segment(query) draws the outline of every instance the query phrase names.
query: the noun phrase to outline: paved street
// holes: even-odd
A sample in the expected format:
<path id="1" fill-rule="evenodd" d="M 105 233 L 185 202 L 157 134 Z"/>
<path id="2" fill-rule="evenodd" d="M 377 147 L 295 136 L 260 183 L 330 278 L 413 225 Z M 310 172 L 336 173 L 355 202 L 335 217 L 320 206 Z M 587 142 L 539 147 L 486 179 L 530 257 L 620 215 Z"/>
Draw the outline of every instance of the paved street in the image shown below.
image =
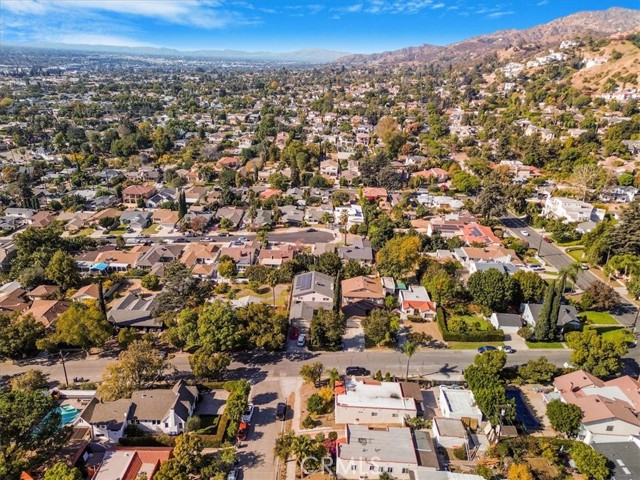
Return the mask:
<path id="1" fill-rule="evenodd" d="M 576 261 L 555 245 L 541 240 L 541 235 L 532 228 L 523 220 L 512 216 L 502 219 L 502 223 L 507 227 L 513 235 L 528 242 L 530 247 L 539 250 L 539 256 L 546 262 L 558 270 L 568 267 Z M 625 326 L 632 326 L 636 315 L 636 307 L 625 300 L 618 311 L 614 312 L 614 316 Z M 592 283 L 600 279 L 595 274 L 588 270 L 584 271 L 580 271 L 577 276 L 577 285 L 580 289 L 585 290 Z M 522 234 L 523 230 L 527 232 L 528 236 Z"/>

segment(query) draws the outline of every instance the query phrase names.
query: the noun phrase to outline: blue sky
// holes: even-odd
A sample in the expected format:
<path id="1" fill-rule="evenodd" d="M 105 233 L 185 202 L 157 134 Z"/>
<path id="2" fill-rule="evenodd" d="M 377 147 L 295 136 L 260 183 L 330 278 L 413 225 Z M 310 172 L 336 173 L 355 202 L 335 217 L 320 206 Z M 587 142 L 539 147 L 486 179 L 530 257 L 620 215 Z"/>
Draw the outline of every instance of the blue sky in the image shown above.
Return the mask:
<path id="1" fill-rule="evenodd" d="M 597 10 L 617 6 L 638 9 L 639 0 L 517 0 L 493 2 L 480 0 L 258 0 L 0 0 L 0 43 L 37 42 L 52 42 L 141 46 L 165 46 L 184 50 L 207 49 L 231 49 L 285 51 L 307 48 L 322 48 L 364 53 L 388 50 L 427 43 L 447 44 L 480 34 L 511 28 L 527 28 L 581 10 Z"/>

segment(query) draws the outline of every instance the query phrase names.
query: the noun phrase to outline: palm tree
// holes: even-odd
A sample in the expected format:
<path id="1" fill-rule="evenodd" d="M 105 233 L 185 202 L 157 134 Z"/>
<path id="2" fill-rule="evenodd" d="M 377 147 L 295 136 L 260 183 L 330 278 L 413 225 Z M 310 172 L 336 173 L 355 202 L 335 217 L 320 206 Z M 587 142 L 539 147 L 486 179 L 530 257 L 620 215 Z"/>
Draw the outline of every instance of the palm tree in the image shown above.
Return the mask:
<path id="1" fill-rule="evenodd" d="M 292 452 L 292 444 L 295 439 L 295 435 L 293 431 L 288 430 L 281 433 L 276 439 L 274 447 L 274 454 L 278 459 L 279 457 L 282 461 L 286 461 Z"/>
<path id="2" fill-rule="evenodd" d="M 559 273 L 562 276 L 559 278 L 563 279 L 563 284 L 566 277 L 572 281 L 571 286 L 571 293 L 574 294 L 574 288 L 576 281 L 577 283 L 578 272 L 580 272 L 582 268 L 580 262 L 574 262 L 566 267 L 560 270 Z M 561 291 L 564 291 L 564 285 L 563 287 Z"/>
<path id="3" fill-rule="evenodd" d="M 347 233 L 348 215 L 346 210 L 344 210 L 341 215 L 341 223 L 343 227 L 344 233 L 344 244 L 347 245 Z"/>
<path id="4" fill-rule="evenodd" d="M 340 374 L 336 368 L 333 368 L 329 370 L 328 369 L 327 373 L 329 377 L 329 383 L 331 387 L 333 390 L 335 386 L 335 382 L 340 378 Z"/>
<path id="5" fill-rule="evenodd" d="M 268 283 L 271 288 L 272 292 L 272 297 L 273 299 L 272 304 L 275 308 L 276 304 L 275 287 L 277 286 L 278 282 L 278 278 L 277 271 L 273 270 L 269 274 L 267 279 Z"/>
<path id="6" fill-rule="evenodd" d="M 316 451 L 316 446 L 314 440 L 308 435 L 301 435 L 294 438 L 291 444 L 291 453 L 295 455 L 296 459 L 296 463 L 300 468 L 305 460 L 311 459 Z M 305 474 L 304 469 L 301 473 L 303 477 Z"/>
<path id="7" fill-rule="evenodd" d="M 416 343 L 410 340 L 406 340 L 403 346 L 403 351 L 405 355 L 407 355 L 406 379 L 408 382 L 408 378 L 410 362 L 411 358 L 416 351 L 418 347 Z"/>

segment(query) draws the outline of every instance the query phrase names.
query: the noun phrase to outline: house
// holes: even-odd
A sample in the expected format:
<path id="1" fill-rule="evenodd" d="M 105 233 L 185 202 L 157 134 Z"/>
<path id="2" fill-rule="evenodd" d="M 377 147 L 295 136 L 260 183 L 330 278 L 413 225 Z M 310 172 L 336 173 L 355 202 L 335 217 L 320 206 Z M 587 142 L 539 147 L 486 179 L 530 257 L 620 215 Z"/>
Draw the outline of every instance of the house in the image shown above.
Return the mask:
<path id="1" fill-rule="evenodd" d="M 143 204 L 155 194 L 156 190 L 153 185 L 131 185 L 123 189 L 122 193 L 123 203 L 128 206 L 136 206 L 141 203 Z"/>
<path id="2" fill-rule="evenodd" d="M 411 174 L 411 177 L 415 177 L 425 179 L 427 183 L 433 179 L 437 183 L 445 183 L 448 179 L 448 172 L 440 168 L 431 168 L 433 169 L 418 171 Z"/>
<path id="3" fill-rule="evenodd" d="M 148 480 L 152 480 L 162 464 L 169 460 L 173 455 L 173 448 L 169 447 L 116 447 L 105 452 L 102 461 L 98 466 L 92 480 L 123 480 L 145 478 Z"/>
<path id="4" fill-rule="evenodd" d="M 187 420 L 192 416 L 198 399 L 198 392 L 197 387 L 187 385 L 183 380 L 179 380 L 171 389 L 138 390 L 133 392 L 131 398 L 132 407 L 131 416 L 133 422 L 145 431 L 168 434 L 184 433 Z"/>
<path id="5" fill-rule="evenodd" d="M 320 174 L 331 179 L 338 179 L 340 172 L 340 167 L 339 163 L 333 160 L 325 160 L 320 163 Z"/>
<path id="6" fill-rule="evenodd" d="M 361 381 L 354 378 L 347 378 L 342 382 L 336 382 L 335 391 L 335 422 L 339 424 L 366 424 L 403 425 L 405 417 L 415 418 L 418 414 L 418 409 L 416 399 L 412 392 L 403 392 L 403 384 L 407 387 L 412 384 L 401 382 L 381 382 L 369 379 Z M 418 388 L 419 402 L 423 401 Z"/>
<path id="7" fill-rule="evenodd" d="M 312 271 L 296 275 L 293 280 L 293 285 L 290 305 L 289 318 L 292 324 L 296 324 L 304 329 L 308 329 L 314 313 L 319 309 L 332 310 L 334 302 L 334 278 L 328 275 L 316 271 Z"/>
<path id="8" fill-rule="evenodd" d="M 374 309 L 383 306 L 385 297 L 384 289 L 379 278 L 364 276 L 359 276 L 344 280 L 341 284 L 342 300 L 341 304 L 343 310 L 347 316 L 366 316 Z"/>
<path id="9" fill-rule="evenodd" d="M 434 319 L 436 314 L 436 303 L 432 302 L 425 287 L 421 286 L 409 285 L 406 290 L 399 290 L 399 306 L 400 310 L 404 316 L 419 316 L 424 319 Z"/>
<path id="10" fill-rule="evenodd" d="M 92 436 L 92 440 L 97 441 L 106 440 L 111 443 L 117 443 L 124 434 L 125 429 L 132 417 L 132 413 L 133 406 L 130 399 L 121 399 L 110 402 L 103 402 L 95 396 L 85 408 L 80 415 L 78 422 L 78 426 L 87 426 L 91 428 Z"/>
<path id="11" fill-rule="evenodd" d="M 137 295 L 130 293 L 115 301 L 107 315 L 107 319 L 118 328 L 128 327 L 144 331 L 158 331 L 162 329 L 162 323 L 153 318 L 151 313 L 157 297 L 154 295 Z"/>
<path id="12" fill-rule="evenodd" d="M 479 271 L 486 271 L 492 269 L 498 270 L 501 273 L 506 273 L 510 275 L 514 275 L 520 268 L 517 266 L 505 263 L 498 262 L 492 261 L 484 262 L 474 261 L 470 261 L 466 263 L 466 265 L 470 275 Z"/>
<path id="13" fill-rule="evenodd" d="M 226 256 L 230 258 L 234 263 L 238 272 L 243 272 L 249 266 L 255 264 L 258 258 L 260 249 L 260 244 L 254 241 L 250 241 L 240 245 L 233 243 L 226 247 L 221 247 L 218 259 Z"/>
<path id="14" fill-rule="evenodd" d="M 215 272 L 215 264 L 220 255 L 220 249 L 216 244 L 195 242 L 187 244 L 181 257 L 180 262 L 192 268 L 192 275 L 201 278 L 211 278 Z"/>
<path id="15" fill-rule="evenodd" d="M 440 386 L 439 406 L 443 416 L 446 418 L 462 419 L 469 419 L 479 424 L 482 420 L 482 413 L 476 404 L 473 392 L 457 387 Z"/>
<path id="16" fill-rule="evenodd" d="M 608 459 L 612 469 L 612 474 L 611 478 L 617 480 L 637 480 L 640 476 L 640 439 L 636 436 L 632 436 L 625 442 L 608 442 L 594 443 L 592 446 L 596 451 Z"/>
<path id="17" fill-rule="evenodd" d="M 51 223 L 55 219 L 55 215 L 51 212 L 43 211 L 39 211 L 30 218 L 29 223 L 33 228 L 40 228 L 45 227 Z"/>
<path id="18" fill-rule="evenodd" d="M 60 292 L 60 288 L 55 285 L 39 285 L 27 293 L 26 295 L 29 299 L 33 301 L 40 300 L 48 300 L 53 298 Z"/>
<path id="19" fill-rule="evenodd" d="M 285 205 L 280 208 L 281 215 L 280 218 L 279 223 L 284 225 L 293 226 L 300 226 L 304 221 L 304 208 L 299 207 L 294 205 Z"/>
<path id="20" fill-rule="evenodd" d="M 383 200 L 387 200 L 388 196 L 388 192 L 386 188 L 376 187 L 364 187 L 362 190 L 362 194 L 363 198 L 369 201 Z"/>
<path id="21" fill-rule="evenodd" d="M 0 286 L 0 312 L 4 313 L 21 312 L 27 309 L 29 306 L 24 297 L 26 292 L 20 285 L 18 282 L 14 281 Z"/>
<path id="22" fill-rule="evenodd" d="M 152 222 L 160 227 L 165 229 L 170 230 L 174 229 L 179 220 L 179 215 L 177 211 L 170 210 L 166 209 L 157 209 L 152 212 Z"/>
<path id="23" fill-rule="evenodd" d="M 173 188 L 163 188 L 155 193 L 153 196 L 146 201 L 146 206 L 150 208 L 158 208 L 162 205 L 168 202 L 175 202 L 178 197 L 178 193 L 177 189 Z"/>
<path id="24" fill-rule="evenodd" d="M 462 421 L 456 418 L 434 417 L 432 420 L 432 432 L 434 440 L 437 446 L 444 448 L 451 449 L 459 448 L 463 446 L 469 446 L 469 436 L 466 428 Z"/>
<path id="25" fill-rule="evenodd" d="M 99 287 L 97 283 L 91 283 L 78 289 L 70 298 L 74 301 L 99 301 Z M 105 293 L 105 298 L 107 298 L 106 291 Z"/>
<path id="26" fill-rule="evenodd" d="M 567 326 L 579 328 L 581 324 L 581 321 L 577 311 L 572 305 L 561 305 L 557 325 L 559 329 L 563 329 Z M 535 327 L 535 325 L 542 309 L 543 304 L 526 303 L 523 307 L 522 319 L 530 326 Z"/>
<path id="27" fill-rule="evenodd" d="M 464 224 L 462 228 L 462 235 L 459 237 L 468 245 L 480 244 L 487 245 L 500 245 L 500 239 L 495 235 L 490 227 L 474 223 Z"/>
<path id="28" fill-rule="evenodd" d="M 440 467 L 431 436 L 427 432 L 419 430 L 413 431 L 409 428 L 392 426 L 383 428 L 349 424 L 345 428 L 345 440 L 340 439 L 337 445 L 337 478 L 354 480 L 367 479 L 373 480 L 379 478 L 382 473 L 386 473 L 399 480 L 408 480 L 412 477 L 411 472 L 419 467 L 423 467 L 432 471 L 438 470 Z"/>
<path id="29" fill-rule="evenodd" d="M 215 216 L 220 220 L 224 218 L 228 219 L 233 227 L 236 228 L 240 225 L 243 217 L 245 213 L 245 210 L 239 207 L 234 207 L 229 206 L 218 209 Z"/>
<path id="30" fill-rule="evenodd" d="M 98 226 L 103 219 L 110 218 L 115 220 L 112 221 L 118 221 L 123 211 L 113 208 L 108 208 L 96 212 L 88 219 L 87 223 L 92 226 Z M 117 222 L 113 224 L 117 226 Z"/>
<path id="31" fill-rule="evenodd" d="M 477 247 L 462 247 L 454 250 L 454 255 L 458 261 L 462 263 L 468 268 L 470 262 L 493 262 L 505 264 L 509 264 L 520 267 L 524 266 L 514 250 L 498 245 L 497 246 Z"/>
<path id="32" fill-rule="evenodd" d="M 251 220 L 251 209 L 248 215 L 245 215 L 244 222 L 244 227 L 247 228 L 256 230 L 262 227 L 271 225 L 273 221 L 273 212 L 270 210 L 259 209 L 255 209 L 255 217 Z"/>
<path id="33" fill-rule="evenodd" d="M 225 169 L 237 169 L 239 165 L 239 159 L 236 157 L 223 157 L 218 160 L 218 161 L 216 165 L 216 168 L 220 170 Z"/>
<path id="34" fill-rule="evenodd" d="M 360 225 L 364 223 L 364 216 L 361 205 L 353 204 L 348 206 L 339 206 L 334 208 L 333 216 L 334 216 L 333 221 L 335 225 L 344 226 L 343 220 L 346 220 L 346 228 L 349 229 L 354 225 Z"/>
<path id="35" fill-rule="evenodd" d="M 152 213 L 147 211 L 128 210 L 123 212 L 120 216 L 120 222 L 125 225 L 129 227 L 134 229 L 141 230 L 145 228 L 151 224 Z"/>
<path id="36" fill-rule="evenodd" d="M 640 420 L 638 416 L 640 404 L 640 383 L 635 379 L 629 376 L 620 377 L 606 382 L 582 370 L 578 370 L 558 377 L 554 381 L 555 390 L 559 393 L 563 402 L 576 405 L 583 411 L 583 418 L 578 438 L 587 444 L 627 442 L 632 435 L 640 435 Z"/>
<path id="37" fill-rule="evenodd" d="M 566 223 L 578 223 L 590 220 L 596 222 L 601 221 L 604 215 L 604 211 L 597 210 L 589 203 L 570 198 L 560 197 L 555 197 L 547 196 L 542 211 L 542 216 L 549 217 L 553 217 L 562 220 Z"/>
<path id="38" fill-rule="evenodd" d="M 169 245 L 153 245 L 144 252 L 139 258 L 136 263 L 136 267 L 148 270 L 160 276 L 163 272 L 165 265 L 179 259 L 184 247 L 178 244 L 171 244 Z"/>
<path id="39" fill-rule="evenodd" d="M 337 247 L 337 253 L 342 260 L 345 261 L 353 260 L 363 265 L 372 265 L 374 260 L 374 253 L 370 241 L 364 237 L 358 236 L 351 236 L 349 239 L 349 245 Z"/>
<path id="40" fill-rule="evenodd" d="M 13 240 L 5 240 L 0 242 L 0 268 L 3 272 L 9 270 L 11 261 L 17 254 L 18 247 Z"/>
<path id="41" fill-rule="evenodd" d="M 493 312 L 489 319 L 490 323 L 497 329 L 501 329 L 506 334 L 512 335 L 517 334 L 517 332 L 523 325 L 523 320 L 521 316 L 517 314 L 499 313 Z"/>
<path id="42" fill-rule="evenodd" d="M 261 249 L 258 258 L 258 262 L 260 265 L 278 268 L 284 263 L 293 259 L 296 253 L 300 252 L 300 248 L 296 246 L 286 244 L 288 245 L 272 245 L 267 248 Z"/>
<path id="43" fill-rule="evenodd" d="M 41 300 L 39 299 L 34 301 L 29 308 L 23 312 L 23 315 L 31 315 L 34 319 L 42 324 L 47 328 L 49 328 L 61 314 L 65 312 L 71 305 L 71 303 L 67 301 L 57 300 Z"/>

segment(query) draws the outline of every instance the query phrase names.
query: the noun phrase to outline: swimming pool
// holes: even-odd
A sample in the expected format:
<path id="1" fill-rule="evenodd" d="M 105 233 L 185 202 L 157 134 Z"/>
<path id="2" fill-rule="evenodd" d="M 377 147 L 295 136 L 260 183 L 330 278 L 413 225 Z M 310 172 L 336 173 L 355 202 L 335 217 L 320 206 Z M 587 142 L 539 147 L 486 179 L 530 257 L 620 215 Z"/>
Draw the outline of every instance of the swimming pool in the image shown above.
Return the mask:
<path id="1" fill-rule="evenodd" d="M 79 415 L 79 410 L 71 405 L 63 405 L 57 409 L 61 416 L 61 421 L 62 425 L 67 425 L 73 423 Z"/>

